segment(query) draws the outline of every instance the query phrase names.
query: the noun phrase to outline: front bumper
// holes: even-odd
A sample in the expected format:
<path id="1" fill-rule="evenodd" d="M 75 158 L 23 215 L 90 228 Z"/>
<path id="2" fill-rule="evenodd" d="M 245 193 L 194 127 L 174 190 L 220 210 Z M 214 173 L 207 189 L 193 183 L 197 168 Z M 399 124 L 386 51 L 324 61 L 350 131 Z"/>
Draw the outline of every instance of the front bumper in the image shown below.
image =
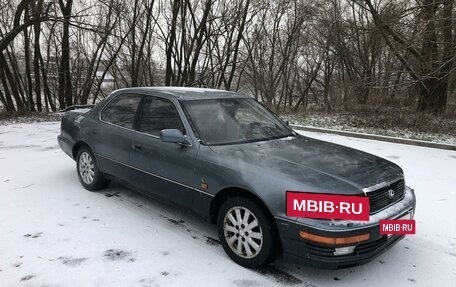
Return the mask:
<path id="1" fill-rule="evenodd" d="M 404 238 L 404 235 L 393 236 L 389 237 L 385 235 L 380 235 L 379 224 L 380 220 L 387 219 L 394 219 L 399 218 L 409 213 L 414 216 L 416 201 L 414 192 L 411 188 L 406 187 L 404 198 L 388 208 L 371 216 L 367 222 L 342 220 L 344 221 L 334 221 L 318 219 L 300 218 L 282 218 L 276 217 L 277 224 L 282 242 L 284 259 L 322 268 L 335 269 L 366 263 L 387 250 Z M 343 237 L 354 236 L 369 233 L 369 240 L 361 242 L 357 244 L 337 245 L 326 245 L 304 240 L 299 235 L 300 231 L 305 231 L 317 235 L 332 237 Z M 334 255 L 335 248 L 356 245 L 353 253 L 346 255 Z"/>

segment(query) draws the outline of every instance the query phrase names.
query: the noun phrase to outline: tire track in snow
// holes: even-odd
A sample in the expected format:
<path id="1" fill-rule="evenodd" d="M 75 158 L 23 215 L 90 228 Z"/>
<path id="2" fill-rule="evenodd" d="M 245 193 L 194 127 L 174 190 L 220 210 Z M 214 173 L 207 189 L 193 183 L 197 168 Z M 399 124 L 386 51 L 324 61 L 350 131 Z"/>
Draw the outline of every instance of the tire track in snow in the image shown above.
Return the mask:
<path id="1" fill-rule="evenodd" d="M 164 202 L 159 199 L 149 197 L 140 193 L 127 188 L 119 184 L 115 183 L 114 187 L 110 187 L 102 193 L 100 193 L 111 200 L 115 200 L 119 205 L 129 204 L 129 208 L 141 213 L 147 212 L 148 215 L 156 216 L 165 223 L 176 227 L 176 231 L 189 235 L 191 239 L 197 240 L 211 248 L 222 249 L 220 241 L 213 236 L 189 226 L 181 217 L 185 217 L 195 221 L 199 219 L 190 218 L 191 215 L 185 214 L 181 211 L 177 211 L 175 206 Z M 318 287 L 314 285 L 303 281 L 297 277 L 272 265 L 252 270 L 252 272 L 262 276 L 268 280 L 286 286 L 293 285 L 297 285 L 309 287 Z M 160 205 L 160 208 L 166 209 L 166 215 L 158 211 L 150 204 Z M 198 223 L 204 224 L 200 218 Z M 182 214 L 172 214 L 174 211 Z"/>

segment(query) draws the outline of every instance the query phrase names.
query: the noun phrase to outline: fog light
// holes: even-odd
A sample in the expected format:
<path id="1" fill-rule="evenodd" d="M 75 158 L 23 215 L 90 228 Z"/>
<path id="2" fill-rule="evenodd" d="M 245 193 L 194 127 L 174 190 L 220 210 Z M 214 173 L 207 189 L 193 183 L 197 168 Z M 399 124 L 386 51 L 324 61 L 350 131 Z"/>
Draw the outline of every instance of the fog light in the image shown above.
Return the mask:
<path id="1" fill-rule="evenodd" d="M 347 246 L 345 247 L 335 248 L 335 250 L 333 254 L 336 256 L 346 255 L 350 254 L 354 252 L 356 246 Z"/>

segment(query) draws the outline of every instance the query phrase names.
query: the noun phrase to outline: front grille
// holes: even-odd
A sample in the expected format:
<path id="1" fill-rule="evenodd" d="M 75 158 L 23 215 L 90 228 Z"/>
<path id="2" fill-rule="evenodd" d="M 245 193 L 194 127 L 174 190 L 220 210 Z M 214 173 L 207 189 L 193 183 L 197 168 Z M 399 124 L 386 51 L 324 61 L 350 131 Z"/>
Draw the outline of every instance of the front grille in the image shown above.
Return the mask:
<path id="1" fill-rule="evenodd" d="M 367 192 L 369 198 L 370 204 L 370 214 L 373 214 L 379 211 L 388 207 L 404 198 L 405 186 L 404 179 L 400 179 L 388 185 L 373 191 Z M 390 199 L 390 190 L 394 190 L 394 196 Z"/>

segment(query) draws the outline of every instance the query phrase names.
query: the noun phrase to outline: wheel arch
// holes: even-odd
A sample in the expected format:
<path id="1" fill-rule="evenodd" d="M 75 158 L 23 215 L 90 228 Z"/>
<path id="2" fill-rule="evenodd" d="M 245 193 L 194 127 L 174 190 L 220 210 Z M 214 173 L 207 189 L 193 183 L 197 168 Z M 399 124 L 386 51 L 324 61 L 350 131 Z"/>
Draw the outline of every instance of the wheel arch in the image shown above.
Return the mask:
<path id="1" fill-rule="evenodd" d="M 210 223 L 216 224 L 218 212 L 224 202 L 230 198 L 235 197 L 242 197 L 247 198 L 251 200 L 255 203 L 263 210 L 270 221 L 273 229 L 273 232 L 276 238 L 279 245 L 279 250 L 282 250 L 282 244 L 281 239 L 275 218 L 274 217 L 266 205 L 257 195 L 250 191 L 243 188 L 237 187 L 228 187 L 218 192 L 214 198 L 211 202 L 210 209 Z"/>
<path id="2" fill-rule="evenodd" d="M 74 145 L 72 149 L 73 160 L 74 159 L 76 160 L 79 150 L 81 147 L 86 146 L 90 149 L 90 147 L 86 142 L 82 141 L 77 141 Z"/>

